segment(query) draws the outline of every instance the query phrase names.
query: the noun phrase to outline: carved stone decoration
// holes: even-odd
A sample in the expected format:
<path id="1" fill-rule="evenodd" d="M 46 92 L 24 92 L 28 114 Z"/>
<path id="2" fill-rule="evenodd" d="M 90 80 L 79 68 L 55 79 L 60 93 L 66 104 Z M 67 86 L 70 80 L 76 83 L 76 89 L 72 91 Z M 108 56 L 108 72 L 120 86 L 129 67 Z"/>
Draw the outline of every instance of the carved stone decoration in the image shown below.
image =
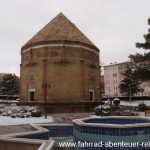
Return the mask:
<path id="1" fill-rule="evenodd" d="M 48 51 L 48 55 L 52 57 L 59 56 L 59 54 L 57 50 L 49 49 Z"/>
<path id="2" fill-rule="evenodd" d="M 34 80 L 34 76 L 32 74 L 28 76 L 28 79 L 29 81 L 33 81 Z"/>
<path id="3" fill-rule="evenodd" d="M 23 59 L 25 61 L 31 60 L 30 59 L 30 53 L 26 52 L 25 54 L 24 52 Z"/>
<path id="4" fill-rule="evenodd" d="M 42 53 L 40 49 L 37 49 L 36 52 L 36 56 L 37 58 L 42 57 Z"/>
<path id="5" fill-rule="evenodd" d="M 67 57 L 79 58 L 80 57 L 79 50 L 68 48 L 67 50 L 66 48 L 65 55 Z"/>
<path id="6" fill-rule="evenodd" d="M 32 67 L 38 65 L 38 63 L 33 61 L 30 61 L 24 66 L 28 67 Z"/>
<path id="7" fill-rule="evenodd" d="M 30 74 L 28 77 L 29 87 L 30 89 L 35 88 L 35 79 L 33 74 Z"/>
<path id="8" fill-rule="evenodd" d="M 90 76 L 88 81 L 89 85 L 93 85 L 96 81 L 96 77 L 93 75 Z"/>
<path id="9" fill-rule="evenodd" d="M 74 63 L 70 60 L 66 58 L 64 58 L 58 61 L 53 62 L 56 64 L 65 65 L 71 64 Z"/>
<path id="10" fill-rule="evenodd" d="M 93 63 L 86 65 L 90 68 L 95 69 L 97 68 L 95 63 Z"/>

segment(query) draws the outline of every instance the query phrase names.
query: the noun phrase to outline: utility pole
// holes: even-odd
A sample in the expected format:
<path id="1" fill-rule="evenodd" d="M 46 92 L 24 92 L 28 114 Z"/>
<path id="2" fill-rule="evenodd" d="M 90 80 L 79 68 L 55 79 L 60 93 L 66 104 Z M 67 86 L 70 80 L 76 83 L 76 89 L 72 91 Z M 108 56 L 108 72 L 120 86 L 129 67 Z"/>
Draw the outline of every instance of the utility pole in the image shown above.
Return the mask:
<path id="1" fill-rule="evenodd" d="M 129 99 L 131 105 L 132 95 L 132 87 L 133 83 L 134 83 L 132 78 L 128 77 L 125 78 L 128 78 L 131 82 L 129 85 Z"/>
<path id="2" fill-rule="evenodd" d="M 45 101 L 44 105 L 45 107 L 44 106 L 45 110 L 45 120 L 47 117 L 47 108 L 46 110 L 47 106 L 47 83 L 43 83 L 42 86 L 42 88 L 44 92 L 44 103 Z"/>
<path id="3" fill-rule="evenodd" d="M 131 103 L 131 93 L 132 95 L 131 91 L 132 93 L 131 88 L 131 83 L 129 86 L 129 95 L 130 105 Z"/>
<path id="4" fill-rule="evenodd" d="M 42 83 L 42 87 L 44 94 L 44 102 L 45 116 L 45 120 L 47 117 L 47 90 L 50 86 L 47 82 L 47 59 L 44 59 L 43 62 L 44 67 L 43 65 L 44 69 L 44 73 L 43 71 L 44 79 Z"/>
<path id="5" fill-rule="evenodd" d="M 50 85 L 46 83 L 43 82 L 42 84 L 42 88 L 44 92 L 44 102 L 45 116 L 45 120 L 47 117 L 47 91 L 50 87 Z"/>

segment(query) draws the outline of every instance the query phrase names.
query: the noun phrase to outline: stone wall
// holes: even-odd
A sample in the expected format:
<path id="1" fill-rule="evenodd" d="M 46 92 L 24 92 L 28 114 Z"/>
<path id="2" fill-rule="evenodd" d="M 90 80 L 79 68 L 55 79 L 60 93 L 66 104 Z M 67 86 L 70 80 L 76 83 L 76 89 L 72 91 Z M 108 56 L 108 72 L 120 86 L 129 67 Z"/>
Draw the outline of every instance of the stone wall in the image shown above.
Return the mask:
<path id="1" fill-rule="evenodd" d="M 45 113 L 45 108 L 46 108 L 46 112 L 49 113 L 70 113 L 85 112 L 94 112 L 95 107 L 99 105 L 101 103 L 97 102 L 56 102 L 46 103 L 46 107 L 45 107 L 45 103 L 43 102 L 38 102 L 40 103 L 35 102 L 33 103 L 23 102 L 18 104 L 19 105 L 23 105 L 38 106 L 42 112 L 43 113 Z"/>
<path id="2" fill-rule="evenodd" d="M 27 102 L 29 99 L 29 90 L 35 90 L 35 101 L 40 102 L 44 101 L 45 97 L 44 86 L 46 82 L 47 88 L 46 95 L 48 102 L 65 102 L 63 101 L 73 102 L 90 101 L 89 90 L 94 90 L 94 97 L 95 101 L 99 101 L 100 97 L 101 97 L 100 92 L 100 76 L 99 59 L 99 55 L 94 52 L 87 49 L 83 47 L 76 47 L 72 45 L 67 46 L 63 45 L 64 46 L 50 46 L 31 48 L 27 50 L 22 51 L 21 66 L 21 92 L 20 94 L 21 98 L 21 102 Z"/>
<path id="3" fill-rule="evenodd" d="M 5 140 L 7 141 L 0 141 L 0 149 L 3 150 L 37 150 L 40 146 L 40 144 L 34 144 L 22 142 L 16 141 L 17 142 L 9 141 Z"/>

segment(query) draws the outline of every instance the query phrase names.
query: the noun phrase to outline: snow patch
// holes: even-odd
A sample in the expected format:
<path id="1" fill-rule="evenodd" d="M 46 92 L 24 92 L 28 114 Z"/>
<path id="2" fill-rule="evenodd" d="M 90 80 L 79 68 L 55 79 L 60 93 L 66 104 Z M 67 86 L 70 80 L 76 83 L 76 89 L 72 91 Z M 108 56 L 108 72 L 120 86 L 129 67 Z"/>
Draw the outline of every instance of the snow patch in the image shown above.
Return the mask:
<path id="1" fill-rule="evenodd" d="M 49 123 L 53 122 L 53 118 L 50 116 L 48 116 L 46 120 L 43 115 L 43 117 L 38 117 L 24 118 L 13 118 L 4 116 L 0 116 L 0 126 L 7 125 L 18 125 L 25 124 L 29 124 L 36 123 L 34 124 L 39 123 Z"/>
<path id="2" fill-rule="evenodd" d="M 32 114 L 37 112 L 41 112 L 40 111 L 37 107 L 25 106 L 18 106 L 14 103 L 9 103 L 11 104 L 0 104 L 0 126 L 7 125 L 17 125 L 24 124 L 41 123 L 48 123 L 53 122 L 53 118 L 49 116 L 45 119 L 44 117 L 36 117 L 33 115 Z"/>

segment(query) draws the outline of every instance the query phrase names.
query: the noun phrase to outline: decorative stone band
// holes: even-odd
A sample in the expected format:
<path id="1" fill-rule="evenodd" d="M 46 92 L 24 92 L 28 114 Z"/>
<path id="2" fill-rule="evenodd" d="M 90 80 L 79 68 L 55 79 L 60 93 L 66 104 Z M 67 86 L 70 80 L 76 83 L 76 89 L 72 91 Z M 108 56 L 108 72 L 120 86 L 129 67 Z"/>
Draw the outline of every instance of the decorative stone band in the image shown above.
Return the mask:
<path id="1" fill-rule="evenodd" d="M 76 44 L 72 43 L 74 44 L 70 43 L 72 44 L 68 43 L 62 43 L 64 44 L 60 43 L 52 44 L 47 44 L 49 43 L 46 44 L 42 43 L 44 44 L 32 45 L 31 46 L 26 48 L 27 47 L 23 47 L 21 51 L 23 53 L 24 53 L 31 50 L 32 49 L 42 48 L 47 47 L 60 47 L 64 46 L 69 47 L 81 48 L 85 49 L 89 51 L 91 51 L 98 55 L 99 55 L 99 50 L 94 48 L 95 47 L 89 46 L 88 46 L 85 44 L 79 44 L 81 43 L 78 44 L 74 43 Z"/>

